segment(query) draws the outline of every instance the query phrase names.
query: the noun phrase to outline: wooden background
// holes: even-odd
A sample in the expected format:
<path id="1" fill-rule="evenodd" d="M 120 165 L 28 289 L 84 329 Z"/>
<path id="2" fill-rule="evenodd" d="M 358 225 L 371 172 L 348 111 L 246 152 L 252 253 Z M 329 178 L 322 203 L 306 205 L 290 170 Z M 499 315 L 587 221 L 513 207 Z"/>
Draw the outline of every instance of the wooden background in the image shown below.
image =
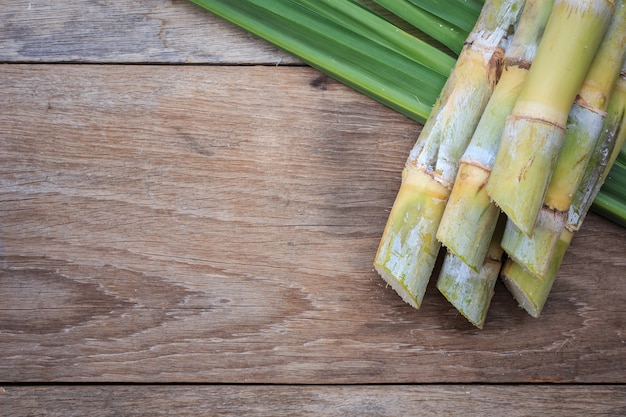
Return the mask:
<path id="1" fill-rule="evenodd" d="M 430 284 L 421 310 L 406 306 L 372 269 L 373 257 L 400 180 L 401 169 L 421 127 L 183 0 L 126 1 L 60 0 L 53 2 L 7 1 L 0 6 L 0 416 L 305 415 L 605 415 L 626 415 L 626 230 L 592 214 L 574 240 L 541 318 L 529 317 L 499 283 L 484 330 L 473 329 Z"/>

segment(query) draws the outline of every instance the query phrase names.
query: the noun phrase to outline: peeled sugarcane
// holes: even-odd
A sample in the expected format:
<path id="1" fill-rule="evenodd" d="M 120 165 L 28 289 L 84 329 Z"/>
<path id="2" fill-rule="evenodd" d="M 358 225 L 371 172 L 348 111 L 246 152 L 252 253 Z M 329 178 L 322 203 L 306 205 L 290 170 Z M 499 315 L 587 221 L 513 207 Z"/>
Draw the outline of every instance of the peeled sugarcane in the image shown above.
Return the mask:
<path id="1" fill-rule="evenodd" d="M 482 115 L 470 142 L 459 162 L 459 169 L 437 233 L 437 238 L 447 249 L 476 271 L 482 267 L 501 211 L 491 200 L 486 191 L 485 186 L 493 165 L 506 119 L 511 112 L 527 75 L 552 8 L 553 0 L 527 0 L 525 4 L 510 45 L 506 49 L 502 74 Z"/>
<path id="2" fill-rule="evenodd" d="M 549 273 L 554 250 L 565 226 L 572 201 L 581 183 L 595 146 L 603 129 L 608 103 L 626 56 L 626 10 L 623 0 L 615 0 L 616 7 L 609 27 L 601 43 L 569 114 L 564 142 L 557 159 L 549 185 L 532 236 L 525 234 L 510 221 L 507 224 L 501 245 L 511 259 L 542 280 Z"/>
<path id="3" fill-rule="evenodd" d="M 415 308 L 419 308 L 441 247 L 436 237 L 437 229 L 458 170 L 458 160 L 468 143 L 496 83 L 501 67 L 503 52 L 500 45 L 506 39 L 511 25 L 515 22 L 524 2 L 520 0 L 493 0 L 485 3 L 475 27 L 468 37 L 467 42 L 430 115 L 414 147 L 411 151 L 402 174 L 402 182 L 388 219 L 374 262 L 374 267 L 381 276 L 404 300 Z"/>
<path id="4" fill-rule="evenodd" d="M 511 114 L 507 120 L 493 169 L 486 186 L 488 194 L 522 232 L 531 236 L 549 184 L 557 157 L 564 140 L 568 114 L 605 32 L 614 9 L 614 3 L 610 0 L 556 0 L 533 64 Z"/>
<path id="5" fill-rule="evenodd" d="M 614 161 L 626 142 L 626 72 L 623 72 L 612 92 L 603 129 L 585 173 L 584 180 L 580 185 L 569 211 L 566 228 L 561 232 L 552 257 L 549 270 L 544 279 L 540 279 L 510 258 L 506 260 L 501 272 L 501 277 L 505 285 L 522 308 L 535 318 L 539 317 L 552 288 L 562 261 L 575 233 L 579 228 L 582 221 L 590 207 Z"/>

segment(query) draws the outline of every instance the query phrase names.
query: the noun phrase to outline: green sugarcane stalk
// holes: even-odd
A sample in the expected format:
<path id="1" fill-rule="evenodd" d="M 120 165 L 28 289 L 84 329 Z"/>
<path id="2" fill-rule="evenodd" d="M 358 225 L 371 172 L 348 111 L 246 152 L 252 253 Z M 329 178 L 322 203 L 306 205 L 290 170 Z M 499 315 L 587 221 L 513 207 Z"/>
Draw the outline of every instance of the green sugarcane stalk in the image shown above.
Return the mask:
<path id="1" fill-rule="evenodd" d="M 566 225 L 566 217 L 561 213 L 544 207 L 539 213 L 532 236 L 529 236 L 524 233 L 509 219 L 506 224 L 505 231 L 502 239 L 501 244 L 508 257 L 524 268 L 539 280 L 545 279 L 551 268 L 552 261 L 557 244 L 562 233 Z M 546 254 L 541 252 L 546 250 Z"/>
<path id="2" fill-rule="evenodd" d="M 558 156 L 542 209 L 539 213 L 537 223 L 531 237 L 524 233 L 509 220 L 502 241 L 502 245 L 508 256 L 542 280 L 551 269 L 551 260 L 558 240 L 567 222 L 568 213 L 573 199 L 581 183 L 590 159 L 604 127 L 608 103 L 626 56 L 626 9 L 622 0 L 616 0 L 616 7 L 611 22 L 577 96 L 576 100 L 570 111 L 564 143 Z"/>
<path id="3" fill-rule="evenodd" d="M 527 0 L 525 4 L 510 45 L 506 49 L 502 74 L 486 107 L 469 144 L 460 160 L 458 173 L 437 232 L 438 240 L 471 268 L 478 271 L 483 264 L 499 217 L 500 211 L 487 194 L 485 186 L 493 165 L 506 119 L 511 112 L 528 73 L 552 8 L 553 0 Z"/>
<path id="4" fill-rule="evenodd" d="M 534 61 L 523 88 L 511 114 L 507 120 L 494 166 L 486 186 L 488 194 L 522 232 L 531 237 L 549 184 L 557 157 L 564 141 L 568 114 L 610 21 L 614 8 L 613 2 L 609 0 L 556 0 Z"/>
<path id="5" fill-rule="evenodd" d="M 476 271 L 451 252 L 446 253 L 437 282 L 437 288 L 452 305 L 471 323 L 479 329 L 483 328 L 502 264 L 503 251 L 500 245 L 500 240 L 504 229 L 505 217 L 502 216 L 492 238 L 485 258 L 480 268 Z"/>
<path id="6" fill-rule="evenodd" d="M 418 139 L 408 158 L 403 171 L 401 186 L 389 216 L 374 262 L 374 267 L 385 281 L 408 303 L 414 307 L 419 308 L 438 255 L 441 245 L 435 236 L 458 169 L 458 160 L 468 143 L 496 83 L 501 66 L 503 51 L 500 46 L 507 37 L 510 26 L 515 22 L 523 4 L 523 0 L 493 0 L 486 3 L 477 22 Z"/>
<path id="7" fill-rule="evenodd" d="M 535 318 L 539 317 L 547 300 L 552 288 L 562 261 L 573 237 L 573 233 L 566 229 L 564 229 L 556 245 L 549 271 L 542 280 L 538 278 L 526 269 L 515 262 L 511 258 L 507 258 L 501 271 L 500 276 L 506 287 L 516 300 L 520 306 Z"/>
<path id="8" fill-rule="evenodd" d="M 569 230 L 578 231 L 582 225 L 587 213 L 597 198 L 603 198 L 602 187 L 608 175 L 612 173 L 616 186 L 614 190 L 617 197 L 614 201 L 616 210 L 610 211 L 610 215 L 621 223 L 626 223 L 626 210 L 620 211 L 618 207 L 626 205 L 624 198 L 626 187 L 622 186 L 626 177 L 620 176 L 618 172 L 614 172 L 610 169 L 619 159 L 620 163 L 616 168 L 620 171 L 620 166 L 626 164 L 626 152 L 623 148 L 626 134 L 626 128 L 605 129 L 594 150 L 592 158 L 578 190 L 574 197 L 568 215 L 568 222 L 566 226 Z M 625 63 L 610 100 L 605 125 L 610 126 L 621 126 L 626 113 L 626 63 Z"/>

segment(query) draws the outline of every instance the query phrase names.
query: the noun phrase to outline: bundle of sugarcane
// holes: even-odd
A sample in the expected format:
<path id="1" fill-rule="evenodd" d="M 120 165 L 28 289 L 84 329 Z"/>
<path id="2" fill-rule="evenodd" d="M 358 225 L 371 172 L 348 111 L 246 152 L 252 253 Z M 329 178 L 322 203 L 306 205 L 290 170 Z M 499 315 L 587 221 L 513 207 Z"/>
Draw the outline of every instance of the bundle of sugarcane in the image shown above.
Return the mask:
<path id="1" fill-rule="evenodd" d="M 240 26 L 299 57 L 303 61 L 425 125 L 402 171 L 402 182 L 385 227 L 374 262 L 375 269 L 405 301 L 418 309 L 437 258 L 445 247 L 445 258 L 437 283 L 439 290 L 473 324 L 482 328 L 495 283 L 504 260 L 501 276 L 521 305 L 535 305 L 528 312 L 537 316 L 544 302 L 528 302 L 528 293 L 510 271 L 517 270 L 546 296 L 568 242 L 595 198 L 594 209 L 626 225 L 625 201 L 623 156 L 609 147 L 615 147 L 617 132 L 606 139 L 606 131 L 616 131 L 621 83 L 616 81 L 625 56 L 624 0 L 452 0 L 445 2 L 426 0 L 190 0 L 204 8 Z M 606 191 L 598 189 L 606 179 Z"/>
<path id="2" fill-rule="evenodd" d="M 380 244 L 374 267 L 408 303 L 418 307 L 432 271 L 440 242 L 448 249 L 437 284 L 439 290 L 468 320 L 478 327 L 483 326 L 504 251 L 517 265 L 539 282 L 546 281 L 559 240 L 565 229 L 568 211 L 603 126 L 605 110 L 625 56 L 624 40 L 626 35 L 623 2 L 593 1 L 535 1 L 527 0 L 510 45 L 502 44 L 505 51 L 504 70 L 484 110 L 479 110 L 480 121 L 466 119 L 468 111 L 447 111 L 448 123 L 454 125 L 457 119 L 474 132 L 468 147 L 457 128 L 445 138 L 466 149 L 459 161 L 458 155 L 446 151 L 443 140 L 430 149 L 419 140 L 405 168 L 404 179 Z M 435 172 L 439 176 L 460 165 L 453 183 L 447 177 L 428 182 L 422 172 Z M 446 161 L 433 165 L 421 163 L 424 150 Z M 431 135 L 429 125 L 439 120 L 437 106 L 424 128 L 422 135 Z M 501 209 L 506 216 L 506 227 L 494 235 Z M 458 71 L 464 70 L 458 61 L 448 82 L 454 81 Z M 439 100 L 459 101 L 458 94 L 448 100 L 445 87 Z M 484 33 L 480 18 L 475 29 Z M 411 168 L 419 173 L 411 181 Z M 478 107 L 466 106 L 471 114 Z M 511 290 L 522 305 L 518 292 Z"/>
<path id="3" fill-rule="evenodd" d="M 602 172 L 612 161 L 600 161 L 600 156 L 611 154 L 610 143 L 601 143 L 600 136 L 614 130 L 623 109 L 619 110 L 620 85 L 615 86 L 625 54 L 626 27 L 623 2 L 618 2 L 610 24 L 600 43 L 568 114 L 566 128 L 564 124 L 555 132 L 563 136 L 564 145 L 558 154 L 547 190 L 543 198 L 543 206 L 537 214 L 527 217 L 534 221 L 533 226 L 522 222 L 523 232 L 509 216 L 501 236 L 497 236 L 497 241 L 508 257 L 502 274 L 506 284 L 520 304 L 532 315 L 537 317 L 548 294 L 574 230 L 580 227 L 580 217 L 575 227 L 574 213 L 585 214 L 602 181 L 598 176 L 592 177 L 585 172 Z M 500 212 L 489 193 L 495 147 L 503 161 L 501 169 L 513 171 L 511 187 L 523 186 L 528 170 L 535 161 L 531 152 L 523 171 L 517 170 L 508 149 L 484 145 L 494 143 L 480 137 L 489 137 L 487 132 L 477 128 L 477 145 L 468 147 L 462 162 L 467 161 L 468 168 L 460 172 L 450 201 L 437 235 L 451 253 L 445 257 L 460 256 L 469 267 L 466 274 L 447 272 L 445 262 L 437 287 L 455 306 L 465 316 L 479 328 L 483 325 L 495 279 L 493 271 L 493 258 L 485 259 L 485 252 Z M 526 151 L 530 141 L 544 140 L 536 129 L 531 130 L 532 135 L 520 136 L 515 128 L 507 135 L 506 129 L 519 123 L 510 106 L 495 93 L 492 98 L 500 112 L 499 124 L 493 121 L 494 113 L 485 113 L 484 117 L 495 132 L 496 141 L 502 139 L 527 141 L 517 147 Z M 549 2 L 528 0 L 519 25 L 523 25 L 524 14 L 532 16 L 537 33 L 541 33 L 542 17 L 548 17 Z M 572 205 L 578 189 L 596 189 L 586 193 L 585 204 L 580 201 Z M 609 96 L 614 96 L 616 102 L 611 108 L 609 121 L 604 122 Z M 532 123 L 543 123 L 553 132 L 553 123 L 539 122 L 537 115 L 532 118 Z M 519 91 L 507 87 L 506 91 L 521 95 Z M 538 96 L 550 93 L 543 90 L 536 90 Z M 547 175 L 551 173 L 544 168 L 538 174 Z M 503 122 L 502 113 L 507 113 L 507 124 Z M 526 204 L 528 200 L 523 199 L 516 202 Z M 504 74 L 500 82 L 507 82 Z M 541 185 L 534 187 L 541 193 Z"/>

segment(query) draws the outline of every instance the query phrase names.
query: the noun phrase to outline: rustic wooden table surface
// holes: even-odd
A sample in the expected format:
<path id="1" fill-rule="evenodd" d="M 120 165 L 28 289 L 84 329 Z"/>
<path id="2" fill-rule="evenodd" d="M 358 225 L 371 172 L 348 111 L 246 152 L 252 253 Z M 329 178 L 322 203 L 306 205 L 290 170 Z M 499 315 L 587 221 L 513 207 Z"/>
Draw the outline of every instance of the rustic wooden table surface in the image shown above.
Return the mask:
<path id="1" fill-rule="evenodd" d="M 370 100 L 185 1 L 163 0 L 98 1 L 94 0 L 10 1 L 0 5 L 0 416 L 311 415 L 626 415 L 626 230 L 591 214 L 570 249 L 541 318 L 533 319 L 520 309 L 499 283 L 484 330 L 473 329 L 430 285 L 420 311 L 405 305 L 371 268 L 372 260 L 400 180 L 401 168 L 421 126 Z"/>

